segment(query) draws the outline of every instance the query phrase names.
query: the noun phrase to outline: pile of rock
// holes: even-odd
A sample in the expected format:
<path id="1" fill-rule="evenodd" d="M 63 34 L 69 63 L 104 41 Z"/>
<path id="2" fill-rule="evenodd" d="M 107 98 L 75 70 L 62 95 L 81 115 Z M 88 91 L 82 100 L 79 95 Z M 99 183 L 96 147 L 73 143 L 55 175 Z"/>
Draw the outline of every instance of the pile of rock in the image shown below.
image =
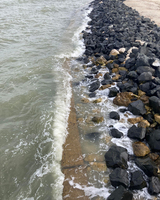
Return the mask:
<path id="1" fill-rule="evenodd" d="M 119 111 L 124 112 L 129 111 L 135 115 L 140 115 L 136 118 L 127 120 L 133 124 L 138 123 L 138 127 L 134 125 L 128 131 L 128 137 L 133 139 L 133 149 L 135 157 L 135 162 L 142 171 L 139 170 L 132 173 L 127 171 L 128 154 L 126 149 L 118 146 L 112 146 L 105 155 L 107 167 L 114 169 L 110 175 L 110 182 L 116 189 L 108 198 L 108 200 L 115 199 L 132 199 L 133 196 L 130 190 L 138 190 L 148 186 L 148 192 L 152 195 L 157 195 L 160 191 L 159 169 L 160 163 L 160 75 L 160 28 L 149 19 L 140 16 L 138 12 L 124 5 L 122 0 L 96 0 L 91 3 L 93 9 L 89 16 L 91 20 L 89 23 L 91 32 L 83 31 L 84 43 L 86 47 L 84 54 L 83 60 L 85 64 L 85 68 L 90 68 L 90 72 L 85 78 L 90 81 L 89 88 L 89 97 L 96 97 L 96 90 L 102 90 L 109 88 L 108 98 L 113 98 L 113 103 L 119 106 L 125 106 L 126 108 Z M 122 138 L 123 133 L 113 128 L 111 132 L 112 137 Z M 119 114 L 115 112 L 110 112 L 110 118 L 116 120 L 120 120 Z M 107 70 L 103 76 L 99 71 L 102 68 Z M 144 174 L 148 176 L 148 184 L 144 178 Z"/>

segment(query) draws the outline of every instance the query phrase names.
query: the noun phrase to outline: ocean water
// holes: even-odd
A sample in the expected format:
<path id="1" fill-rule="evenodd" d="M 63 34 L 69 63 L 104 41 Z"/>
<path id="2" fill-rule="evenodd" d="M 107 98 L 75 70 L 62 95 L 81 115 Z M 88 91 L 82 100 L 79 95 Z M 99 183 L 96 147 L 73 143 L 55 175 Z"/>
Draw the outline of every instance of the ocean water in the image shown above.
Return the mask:
<path id="1" fill-rule="evenodd" d="M 0 200 L 62 200 L 63 181 L 64 177 L 61 171 L 60 163 L 62 155 L 62 145 L 65 140 L 71 94 L 70 82 L 72 78 L 70 74 L 70 67 L 67 63 L 67 59 L 81 55 L 84 50 L 83 43 L 79 38 L 79 34 L 84 28 L 87 22 L 87 11 L 89 0 L 11 0 L 2 0 L 0 6 L 0 44 L 1 48 L 0 55 L 0 133 Z"/>

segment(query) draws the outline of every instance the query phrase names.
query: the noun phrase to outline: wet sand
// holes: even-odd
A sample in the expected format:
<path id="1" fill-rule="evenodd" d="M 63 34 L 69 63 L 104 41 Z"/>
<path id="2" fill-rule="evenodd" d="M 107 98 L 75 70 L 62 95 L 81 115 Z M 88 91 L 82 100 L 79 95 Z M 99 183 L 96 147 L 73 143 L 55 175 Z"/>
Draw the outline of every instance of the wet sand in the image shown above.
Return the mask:
<path id="1" fill-rule="evenodd" d="M 125 3 L 124 4 L 137 10 L 141 16 L 143 16 L 149 18 L 153 21 L 155 21 L 155 22 L 159 27 L 160 25 L 160 0 L 127 0 L 123 2 Z"/>

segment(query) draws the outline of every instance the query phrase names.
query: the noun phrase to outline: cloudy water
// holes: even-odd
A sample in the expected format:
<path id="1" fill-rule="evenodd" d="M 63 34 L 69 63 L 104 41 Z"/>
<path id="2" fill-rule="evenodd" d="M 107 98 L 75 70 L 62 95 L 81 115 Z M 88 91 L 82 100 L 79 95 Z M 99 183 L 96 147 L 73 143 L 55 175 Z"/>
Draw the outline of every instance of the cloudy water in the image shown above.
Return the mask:
<path id="1" fill-rule="evenodd" d="M 65 62 L 66 57 L 76 56 L 80 55 L 83 51 L 80 41 L 77 39 L 78 33 L 85 23 L 87 10 L 86 10 L 89 0 L 24 0 L 2 0 L 0 6 L 0 43 L 1 47 L 0 56 L 0 136 L 0 161 L 1 165 L 0 174 L 0 200 L 58 200 L 62 199 L 62 191 L 63 175 L 61 172 L 60 162 L 62 154 L 62 145 L 65 139 L 71 92 L 70 84 L 71 77 L 68 72 Z"/>

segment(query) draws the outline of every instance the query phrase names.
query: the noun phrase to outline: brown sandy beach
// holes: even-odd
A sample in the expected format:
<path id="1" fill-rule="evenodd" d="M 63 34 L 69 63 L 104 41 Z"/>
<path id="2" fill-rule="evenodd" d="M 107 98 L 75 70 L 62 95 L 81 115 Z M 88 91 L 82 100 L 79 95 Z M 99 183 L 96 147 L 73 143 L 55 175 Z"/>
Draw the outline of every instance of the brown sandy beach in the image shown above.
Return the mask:
<path id="1" fill-rule="evenodd" d="M 130 7 L 132 7 L 132 8 L 137 10 L 140 14 L 141 15 L 149 18 L 153 21 L 155 21 L 155 22 L 159 27 L 160 25 L 160 1 L 158 0 L 128 0 L 124 1 L 124 3 L 125 4 Z"/>
<path id="2" fill-rule="evenodd" d="M 62 165 L 62 172 L 64 173 L 65 177 L 63 193 L 63 199 L 71 200 L 80 199 L 87 200 L 88 198 L 89 197 L 85 197 L 84 191 L 73 187 L 69 184 L 69 181 L 73 178 L 71 177 L 75 177 L 75 182 L 81 185 L 87 185 L 88 179 L 87 181 L 86 172 L 86 167 L 83 160 L 81 150 L 80 141 L 76 117 L 76 112 L 74 106 L 74 101 L 72 97 L 70 116 L 69 115 L 68 126 L 68 130 L 69 134 L 68 135 L 65 143 L 63 147 L 64 148 L 63 152 Z M 133 8 L 134 9 L 135 9 L 142 15 L 149 18 L 154 21 L 159 27 L 160 25 L 160 0 L 126 0 L 124 3 L 128 6 Z"/>

